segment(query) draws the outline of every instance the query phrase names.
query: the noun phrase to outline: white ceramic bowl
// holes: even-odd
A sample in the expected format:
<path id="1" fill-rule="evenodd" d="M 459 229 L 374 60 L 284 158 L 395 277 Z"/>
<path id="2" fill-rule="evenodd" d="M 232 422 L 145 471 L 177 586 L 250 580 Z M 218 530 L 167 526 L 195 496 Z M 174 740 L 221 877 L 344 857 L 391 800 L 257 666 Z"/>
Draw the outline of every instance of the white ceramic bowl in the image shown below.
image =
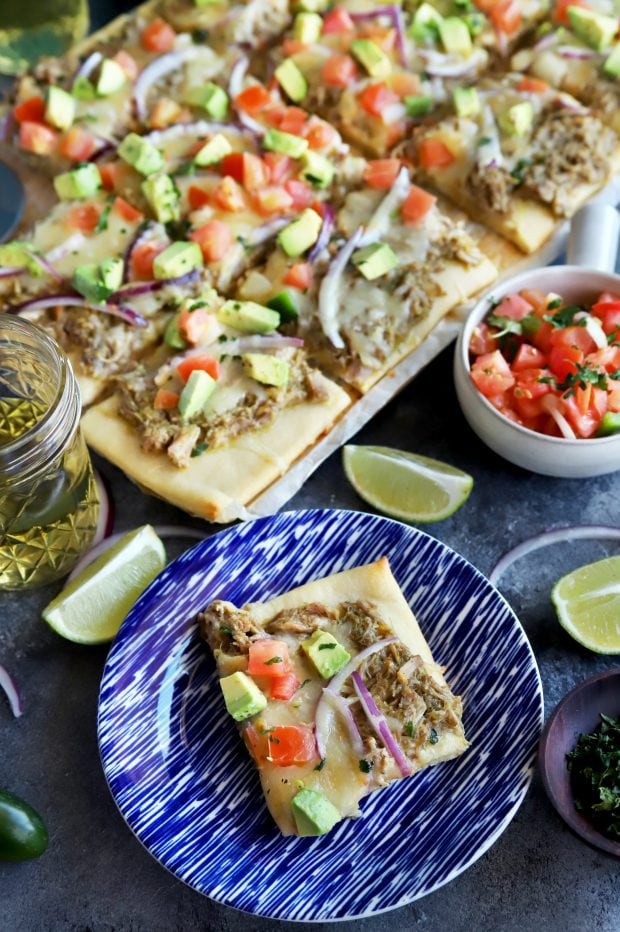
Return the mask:
<path id="1" fill-rule="evenodd" d="M 490 448 L 510 462 L 536 473 L 563 478 L 584 478 L 610 473 L 620 468 L 620 433 L 604 438 L 574 440 L 547 436 L 519 425 L 503 416 L 476 388 L 469 375 L 470 365 L 468 348 L 474 328 L 485 318 L 493 301 L 520 290 L 533 288 L 560 294 L 569 303 L 592 303 L 601 291 L 620 292 L 620 276 L 579 266 L 552 266 L 524 272 L 489 290 L 470 314 L 458 338 L 454 361 L 454 376 L 457 395 L 464 414 L 471 427 Z"/>

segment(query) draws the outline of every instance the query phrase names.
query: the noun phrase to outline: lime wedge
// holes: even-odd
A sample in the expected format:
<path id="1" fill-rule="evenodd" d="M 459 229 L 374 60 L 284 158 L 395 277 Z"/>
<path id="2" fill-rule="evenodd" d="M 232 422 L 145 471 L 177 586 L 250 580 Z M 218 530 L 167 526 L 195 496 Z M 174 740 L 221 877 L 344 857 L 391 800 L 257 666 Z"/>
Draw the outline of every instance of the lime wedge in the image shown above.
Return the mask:
<path id="1" fill-rule="evenodd" d="M 429 523 L 442 520 L 453 514 L 467 499 L 473 486 L 473 478 L 466 473 L 447 464 L 424 456 L 385 447 L 348 445 L 343 448 L 343 465 L 347 477 L 361 498 L 376 509 L 392 517 L 415 523 Z"/>
<path id="2" fill-rule="evenodd" d="M 620 556 L 614 556 L 581 567 L 561 578 L 552 589 L 551 597 L 560 623 L 573 638 L 587 648 L 598 653 L 620 654 Z"/>
<path id="3" fill-rule="evenodd" d="M 130 609 L 147 586 L 166 565 L 165 549 L 160 539 L 149 524 L 125 535 L 75 577 L 43 611 L 43 617 L 56 633 L 73 642 L 90 645 L 111 641 Z"/>

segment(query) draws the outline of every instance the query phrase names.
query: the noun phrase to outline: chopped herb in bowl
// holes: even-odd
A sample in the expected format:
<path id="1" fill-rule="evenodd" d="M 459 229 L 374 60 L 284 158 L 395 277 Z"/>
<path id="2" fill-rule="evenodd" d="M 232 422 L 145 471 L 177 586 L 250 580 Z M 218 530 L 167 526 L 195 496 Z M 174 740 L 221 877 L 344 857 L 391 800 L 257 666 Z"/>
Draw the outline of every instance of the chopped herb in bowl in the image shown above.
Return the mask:
<path id="1" fill-rule="evenodd" d="M 591 821 L 595 828 L 604 835 L 614 840 L 620 840 L 620 716 L 615 718 L 601 713 L 601 722 L 594 732 L 587 734 L 580 734 L 574 747 L 567 755 L 567 762 L 575 808 Z"/>

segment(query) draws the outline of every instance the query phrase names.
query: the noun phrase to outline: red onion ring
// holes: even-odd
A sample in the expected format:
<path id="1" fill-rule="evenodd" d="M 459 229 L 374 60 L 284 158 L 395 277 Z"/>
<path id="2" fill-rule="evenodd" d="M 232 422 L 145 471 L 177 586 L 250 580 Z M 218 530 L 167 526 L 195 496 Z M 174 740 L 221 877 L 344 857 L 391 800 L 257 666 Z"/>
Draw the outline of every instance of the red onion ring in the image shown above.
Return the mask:
<path id="1" fill-rule="evenodd" d="M 347 728 L 354 752 L 361 758 L 364 756 L 364 747 L 362 738 L 356 723 L 354 715 L 348 703 L 341 695 L 334 693 L 330 690 L 326 689 L 324 694 L 329 704 L 331 704 L 332 708 L 341 715 Z M 326 745 L 326 738 L 323 732 L 319 738 L 318 732 L 315 732 L 315 738 L 317 745 L 317 750 L 321 758 L 325 757 Z"/>
<path id="2" fill-rule="evenodd" d="M 345 243 L 333 259 L 328 268 L 327 272 L 320 285 L 318 299 L 318 314 L 322 329 L 325 335 L 331 342 L 334 347 L 342 349 L 345 345 L 340 335 L 337 323 L 337 314 L 339 302 L 339 291 L 341 277 L 354 251 L 361 242 L 364 230 L 361 225 Z"/>
<path id="3" fill-rule="evenodd" d="M 25 267 L 2 267 L 0 270 L 0 279 L 15 277 L 22 275 L 25 271 Z"/>
<path id="4" fill-rule="evenodd" d="M 404 68 L 407 64 L 407 58 L 405 38 L 405 29 L 402 9 L 396 5 L 386 5 L 367 12 L 351 13 L 349 15 L 354 22 L 361 22 L 372 19 L 381 17 L 385 17 L 389 18 L 396 33 L 396 47 L 398 52 L 400 63 Z"/>
<path id="5" fill-rule="evenodd" d="M 592 49 L 579 46 L 559 45 L 556 51 L 562 57 L 567 59 L 584 60 L 602 60 L 607 56 Z"/>
<path id="6" fill-rule="evenodd" d="M 495 565 L 488 576 L 489 581 L 496 586 L 500 578 L 512 564 L 522 557 L 542 548 L 558 543 L 571 542 L 577 540 L 620 540 L 620 528 L 600 525 L 580 525 L 554 528 L 528 538 L 505 553 Z"/>
<path id="7" fill-rule="evenodd" d="M 385 718 L 377 707 L 371 694 L 365 685 L 359 672 L 355 671 L 352 675 L 355 690 L 360 700 L 362 707 L 375 734 L 383 743 L 395 761 L 403 777 L 409 776 L 412 772 L 411 764 L 394 738 Z"/>
<path id="8" fill-rule="evenodd" d="M 290 217 L 278 217 L 252 230 L 246 238 L 247 243 L 253 246 L 262 244 L 270 239 L 274 236 L 282 229 L 290 223 L 292 218 Z"/>
<path id="9" fill-rule="evenodd" d="M 25 251 L 30 258 L 35 262 L 52 278 L 59 284 L 63 284 L 67 281 L 58 273 L 48 260 L 44 257 L 39 255 L 32 250 L 26 248 Z"/>
<path id="10" fill-rule="evenodd" d="M 187 62 L 199 55 L 201 50 L 196 46 L 188 46 L 183 49 L 173 51 L 157 57 L 147 65 L 137 78 L 134 88 L 133 97 L 136 113 L 139 119 L 144 121 L 148 114 L 146 100 L 152 85 L 171 72 L 178 70 Z"/>
<path id="11" fill-rule="evenodd" d="M 335 222 L 335 215 L 333 207 L 329 204 L 324 204 L 323 209 L 323 222 L 320 230 L 318 239 L 308 255 L 308 262 L 313 263 L 323 252 L 328 246 Z"/>
<path id="12" fill-rule="evenodd" d="M 9 705 L 14 717 L 20 717 L 23 713 L 23 708 L 20 695 L 15 682 L 6 669 L 0 664 L 0 688 L 5 692 Z"/>
<path id="13" fill-rule="evenodd" d="M 94 304 L 79 296 L 72 294 L 56 294 L 28 300 L 19 304 L 8 307 L 7 312 L 13 314 L 20 314 L 26 311 L 50 308 L 59 306 L 68 307 L 79 307 L 104 313 L 116 317 L 133 326 L 140 327 L 145 327 L 147 323 L 146 319 L 133 309 L 125 305 L 118 304 L 102 305 Z"/>
<path id="14" fill-rule="evenodd" d="M 540 38 L 537 43 L 533 47 L 533 51 L 538 52 L 542 51 L 550 47 L 556 42 L 557 38 L 557 34 L 555 31 L 551 31 Z"/>
<path id="15" fill-rule="evenodd" d="M 94 51 L 87 57 L 74 74 L 73 82 L 79 78 L 88 78 L 90 75 L 98 66 L 103 60 L 103 54 L 99 51 Z"/>
<path id="16" fill-rule="evenodd" d="M 134 297 L 149 293 L 154 293 L 168 286 L 186 285 L 198 279 L 200 273 L 198 269 L 194 269 L 181 276 L 168 279 L 161 279 L 145 281 L 127 285 L 110 295 L 105 303 L 114 305 L 121 301 L 127 297 Z"/>
<path id="17" fill-rule="evenodd" d="M 153 229 L 154 225 L 152 221 L 148 221 L 144 224 L 141 224 L 137 230 L 134 237 L 126 247 L 123 257 L 123 274 L 122 283 L 126 283 L 129 277 L 131 266 L 131 259 L 134 249 L 142 242 L 149 237 Z"/>

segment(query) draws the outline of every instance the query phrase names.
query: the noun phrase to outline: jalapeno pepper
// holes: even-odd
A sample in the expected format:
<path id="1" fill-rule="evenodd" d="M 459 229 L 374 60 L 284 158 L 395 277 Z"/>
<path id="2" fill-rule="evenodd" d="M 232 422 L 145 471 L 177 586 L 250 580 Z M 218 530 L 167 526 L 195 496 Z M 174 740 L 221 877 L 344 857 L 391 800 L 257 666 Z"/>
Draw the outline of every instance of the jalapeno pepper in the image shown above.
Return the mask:
<path id="1" fill-rule="evenodd" d="M 46 850 L 48 843 L 48 832 L 39 814 L 25 801 L 5 790 L 0 790 L 0 861 L 17 861 L 26 860 L 40 856 Z"/>

